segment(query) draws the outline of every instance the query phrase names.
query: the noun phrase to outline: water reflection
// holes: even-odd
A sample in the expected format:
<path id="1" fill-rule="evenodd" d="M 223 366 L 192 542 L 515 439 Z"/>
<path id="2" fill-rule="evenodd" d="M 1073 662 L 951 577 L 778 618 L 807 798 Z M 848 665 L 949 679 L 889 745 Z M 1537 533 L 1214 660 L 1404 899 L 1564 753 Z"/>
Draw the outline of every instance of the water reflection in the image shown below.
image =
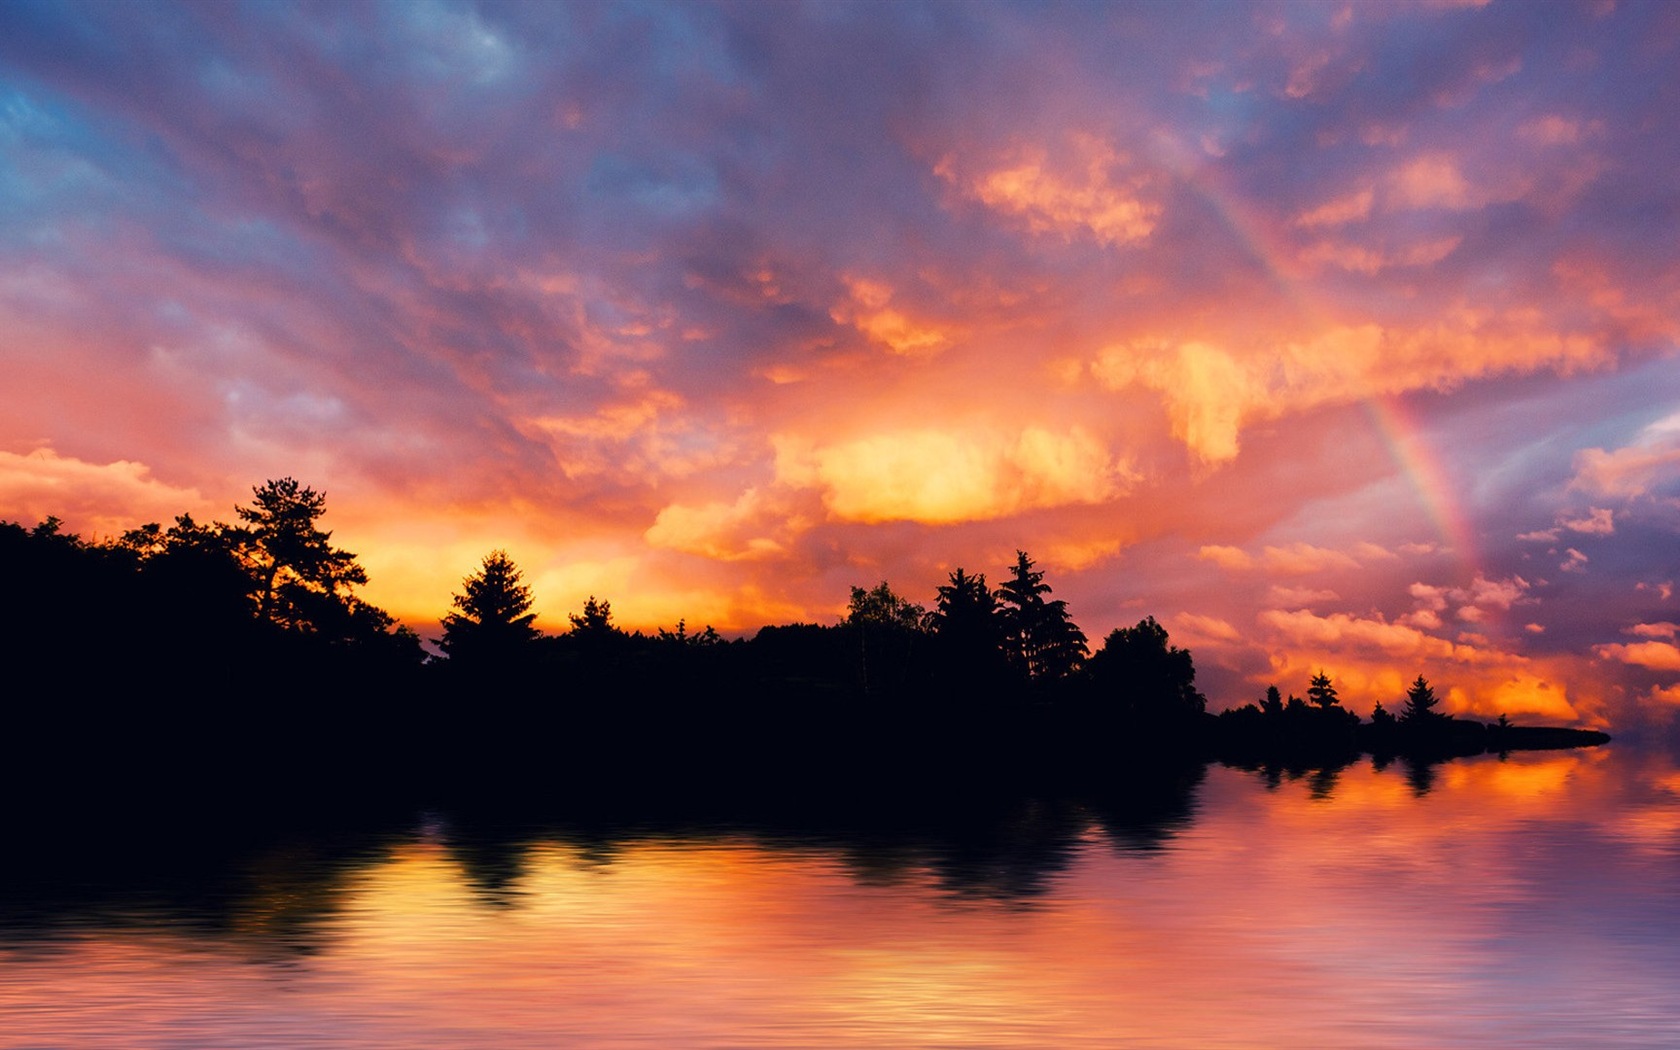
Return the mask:
<path id="1" fill-rule="evenodd" d="M 0 874 L 0 1045 L 187 1046 L 1060 1045 L 1657 1046 L 1680 1027 L 1680 774 L 1664 759 L 1597 751 L 1471 759 L 1418 769 L 1357 763 L 1320 770 L 1185 768 L 1087 795 L 909 799 L 891 812 L 832 804 L 798 819 L 797 806 L 645 809 L 633 820 L 611 819 L 599 807 L 441 808 L 421 814 L 361 813 L 246 838 L 126 819 L 40 836 Z"/>

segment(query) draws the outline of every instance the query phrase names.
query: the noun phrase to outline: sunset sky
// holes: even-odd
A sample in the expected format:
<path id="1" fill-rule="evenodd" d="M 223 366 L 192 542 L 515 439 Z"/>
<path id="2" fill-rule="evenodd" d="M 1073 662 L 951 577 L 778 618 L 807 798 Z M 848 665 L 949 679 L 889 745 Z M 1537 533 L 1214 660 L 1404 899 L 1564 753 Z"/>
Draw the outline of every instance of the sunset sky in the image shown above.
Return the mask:
<path id="1" fill-rule="evenodd" d="M 496 547 L 523 567 L 549 630 L 595 593 L 631 628 L 709 623 L 739 635 L 766 623 L 837 620 L 852 585 L 882 581 L 922 603 L 957 565 L 998 580 L 1017 547 L 1031 553 L 1092 640 L 1152 613 L 1190 649 L 1215 708 L 1253 700 L 1269 681 L 1298 694 L 1321 666 L 1362 713 L 1423 672 L 1460 712 L 1630 727 L 1668 723 L 1680 695 L 1680 3 L 1014 4 L 69 4 L 8 0 L 0 19 L 0 518 L 31 523 L 51 513 L 97 537 L 183 512 L 226 521 L 261 480 L 290 474 L 328 494 L 326 525 L 370 572 L 365 596 L 431 636 L 462 578 Z"/>

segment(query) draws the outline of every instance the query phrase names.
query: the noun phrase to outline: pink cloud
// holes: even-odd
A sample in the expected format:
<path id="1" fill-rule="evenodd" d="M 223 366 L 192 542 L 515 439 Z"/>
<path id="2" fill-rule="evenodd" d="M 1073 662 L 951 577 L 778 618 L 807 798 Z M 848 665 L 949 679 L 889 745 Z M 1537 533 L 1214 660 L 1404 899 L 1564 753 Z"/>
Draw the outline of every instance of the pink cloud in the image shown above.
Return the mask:
<path id="1" fill-rule="evenodd" d="M 1585 518 L 1563 520 L 1559 523 L 1565 528 L 1574 532 L 1598 536 L 1612 535 L 1615 531 L 1612 509 L 1591 508 Z"/>
<path id="2" fill-rule="evenodd" d="M 1612 451 L 1596 448 L 1586 449 L 1577 454 L 1571 487 L 1608 495 L 1631 497 L 1644 495 L 1660 482 L 1680 475 L 1680 414 L 1674 414 L 1646 427 L 1633 443 Z"/>
<path id="3" fill-rule="evenodd" d="M 1628 633 L 1641 637 L 1659 639 L 1674 639 L 1680 632 L 1680 626 L 1672 622 L 1664 621 L 1656 623 L 1643 623 L 1635 625 L 1626 629 Z"/>

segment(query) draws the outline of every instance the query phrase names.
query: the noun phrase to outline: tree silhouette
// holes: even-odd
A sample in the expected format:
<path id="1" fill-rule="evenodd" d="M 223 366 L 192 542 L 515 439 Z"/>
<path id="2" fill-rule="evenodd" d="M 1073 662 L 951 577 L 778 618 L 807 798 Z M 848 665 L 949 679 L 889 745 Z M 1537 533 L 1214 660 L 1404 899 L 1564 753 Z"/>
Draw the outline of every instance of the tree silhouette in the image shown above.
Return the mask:
<path id="1" fill-rule="evenodd" d="M 884 688 L 896 688 L 904 685 L 909 676 L 912 662 L 920 653 L 919 639 L 925 630 L 927 614 L 923 607 L 900 596 L 884 580 L 874 588 L 852 587 L 843 628 L 856 636 L 856 680 L 865 694 L 873 694 Z"/>
<path id="2" fill-rule="evenodd" d="M 1308 701 L 1322 709 L 1327 709 L 1337 706 L 1338 694 L 1327 674 L 1321 671 L 1311 678 L 1307 695 Z"/>
<path id="3" fill-rule="evenodd" d="M 987 586 L 984 574 L 970 576 L 960 566 L 950 574 L 949 582 L 937 588 L 936 608 L 929 614 L 929 621 L 938 634 L 948 637 L 966 637 L 995 642 L 1000 635 L 997 600 Z"/>
<path id="4" fill-rule="evenodd" d="M 884 580 L 873 589 L 852 586 L 845 623 L 854 626 L 888 627 L 911 631 L 921 631 L 927 614 L 922 606 L 900 596 Z"/>
<path id="5" fill-rule="evenodd" d="M 1260 710 L 1264 715 L 1272 717 L 1281 716 L 1284 709 L 1284 704 L 1281 693 L 1276 685 L 1269 685 L 1264 697 L 1260 703 Z"/>
<path id="6" fill-rule="evenodd" d="M 1190 652 L 1170 645 L 1167 631 L 1151 616 L 1129 628 L 1116 628 L 1089 661 L 1090 676 L 1101 692 L 1112 695 L 1126 715 L 1148 722 L 1180 722 L 1195 718 L 1205 712 L 1206 699 L 1194 686 L 1195 672 Z"/>
<path id="7" fill-rule="evenodd" d="M 1426 724 L 1446 717 L 1434 710 L 1439 701 L 1426 679 L 1420 674 L 1409 689 L 1399 717 L 1401 723 L 1414 726 Z"/>
<path id="8" fill-rule="evenodd" d="M 286 476 L 253 488 L 253 504 L 234 508 L 245 526 L 227 531 L 253 579 L 257 619 L 297 630 L 314 631 L 336 612 L 355 612 L 346 599 L 349 587 L 366 583 L 367 577 L 352 553 L 331 546 L 331 534 L 316 527 L 325 507 L 325 495 Z"/>
<path id="9" fill-rule="evenodd" d="M 538 638 L 530 588 L 522 583 L 522 573 L 504 550 L 498 549 L 483 557 L 479 570 L 462 581 L 463 591 L 453 596 L 453 609 L 441 622 L 445 632 L 438 643 L 450 658 L 475 663 L 490 663 L 518 658 Z"/>
<path id="10" fill-rule="evenodd" d="M 685 619 L 680 619 L 674 629 L 658 628 L 655 636 L 657 641 L 667 646 L 679 649 L 701 649 L 719 646 L 724 643 L 713 626 L 707 624 L 701 632 L 693 633 L 688 631 Z"/>
<path id="11" fill-rule="evenodd" d="M 567 615 L 572 627 L 572 633 L 580 638 L 594 638 L 618 633 L 618 629 L 611 624 L 612 615 L 610 601 L 590 595 L 586 601 L 581 613 Z"/>
<path id="12" fill-rule="evenodd" d="M 1034 563 L 1024 551 L 1017 550 L 1017 559 L 1010 576 L 998 589 L 1008 658 L 1026 678 L 1040 680 L 1055 680 L 1067 677 L 1081 664 L 1087 653 L 1087 638 L 1068 615 L 1065 601 L 1045 599 L 1052 589 L 1043 582 L 1044 573 L 1033 569 Z"/>
<path id="13" fill-rule="evenodd" d="M 927 616 L 944 655 L 947 672 L 961 684 L 994 691 L 1007 671 L 1002 648 L 1003 627 L 996 598 L 988 587 L 984 574 L 969 575 L 960 567 L 951 573 L 948 583 L 938 588 L 935 608 Z"/>

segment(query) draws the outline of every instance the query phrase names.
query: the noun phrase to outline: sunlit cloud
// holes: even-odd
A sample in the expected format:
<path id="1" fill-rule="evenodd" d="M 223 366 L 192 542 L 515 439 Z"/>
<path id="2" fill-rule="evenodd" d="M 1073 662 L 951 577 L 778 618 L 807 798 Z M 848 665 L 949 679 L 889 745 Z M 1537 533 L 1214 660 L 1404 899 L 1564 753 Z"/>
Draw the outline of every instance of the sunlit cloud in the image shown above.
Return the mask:
<path id="1" fill-rule="evenodd" d="M 1444 325 L 1406 330 L 1370 325 L 1331 328 L 1306 340 L 1238 349 L 1199 341 L 1174 345 L 1157 341 L 1138 341 L 1105 349 L 1092 364 L 1092 376 L 1112 390 L 1139 384 L 1159 392 L 1173 421 L 1173 433 L 1207 463 L 1233 459 L 1240 449 L 1240 432 L 1250 423 L 1317 406 L 1429 388 L 1449 387 L 1489 374 L 1590 366 L 1603 360 L 1607 349 L 1595 340 L 1577 336 L 1486 327 L 1478 320 L 1460 327 Z"/>
<path id="2" fill-rule="evenodd" d="M 1240 642 L 1243 633 L 1234 625 L 1220 618 L 1188 613 L 1181 613 L 1169 619 L 1175 644 L 1214 644 Z"/>
<path id="3" fill-rule="evenodd" d="M 1333 590 L 1283 586 L 1273 585 L 1268 592 L 1268 599 L 1275 607 L 1294 608 L 1305 608 L 1339 600 L 1339 595 Z"/>
<path id="4" fill-rule="evenodd" d="M 1357 710 L 1367 711 L 1379 701 L 1392 711 L 1398 706 L 1412 677 L 1425 672 L 1437 685 L 1449 708 L 1462 714 L 1492 718 L 1502 713 L 1568 721 L 1581 718 L 1581 709 L 1572 697 L 1561 667 L 1552 667 L 1496 646 L 1488 637 L 1471 632 L 1450 641 L 1414 624 L 1340 613 L 1320 615 L 1304 610 L 1273 610 L 1262 611 L 1256 621 L 1261 633 L 1256 640 L 1270 652 L 1270 678 L 1303 683 L 1323 665 L 1333 669 L 1344 699 Z"/>
<path id="5" fill-rule="evenodd" d="M 0 504 L 5 519 L 31 526 L 54 515 L 108 539 L 147 521 L 169 524 L 178 513 L 205 514 L 206 502 L 196 490 L 170 486 L 156 479 L 145 464 L 123 460 L 100 464 L 63 456 L 46 446 L 21 455 L 0 449 Z"/>
<path id="6" fill-rule="evenodd" d="M 1326 202 L 1298 216 L 1295 223 L 1302 227 L 1338 226 L 1367 218 L 1371 213 L 1374 191 L 1368 187 Z"/>
<path id="7" fill-rule="evenodd" d="M 950 343 L 956 331 L 948 325 L 914 320 L 900 309 L 892 306 L 895 291 L 885 283 L 861 278 L 847 278 L 846 283 L 849 295 L 847 300 L 832 307 L 829 313 L 837 323 L 851 324 L 872 340 L 901 355 L 918 355 L 934 353 Z"/>
<path id="8" fill-rule="evenodd" d="M 1469 663 L 1478 658 L 1476 649 L 1458 645 L 1407 625 L 1337 613 L 1320 616 L 1305 610 L 1266 610 L 1259 614 L 1258 621 L 1280 638 L 1297 646 L 1309 646 L 1329 651 L 1354 646 L 1371 648 L 1396 658 L 1443 659 Z"/>
<path id="9" fill-rule="evenodd" d="M 1300 260 L 1310 266 L 1327 265 L 1358 273 L 1373 274 L 1394 267 L 1419 267 L 1432 265 L 1447 257 L 1462 243 L 1462 238 L 1455 235 L 1405 245 L 1373 247 L 1354 243 L 1325 240 L 1317 242 L 1302 250 Z"/>
<path id="10" fill-rule="evenodd" d="M 824 504 L 838 519 L 865 522 L 905 520 L 939 524 L 999 518 L 1033 508 L 1104 502 L 1122 492 L 1134 477 L 1127 467 L 1116 462 L 1101 442 L 1082 428 L 1059 432 L 1033 426 L 1012 436 L 994 431 L 906 430 L 835 444 L 816 444 L 789 437 L 777 439 L 777 476 L 788 485 L 816 487 L 822 491 Z"/>
<path id="11" fill-rule="evenodd" d="M 1105 245 L 1119 246 L 1147 238 L 1154 230 L 1162 207 L 1141 195 L 1148 177 L 1133 173 L 1133 160 L 1093 137 L 1074 135 L 1064 162 L 1052 161 L 1043 148 L 1023 148 L 1014 159 L 964 178 L 953 158 L 942 159 L 934 170 L 938 176 L 961 187 L 966 193 L 997 212 L 1019 218 L 1033 234 L 1058 233 L 1065 237 L 1088 236 Z"/>
<path id="12" fill-rule="evenodd" d="M 661 510 L 644 536 L 651 545 L 727 561 L 751 560 L 772 557 L 786 553 L 785 538 L 810 526 L 782 502 L 757 489 L 749 489 L 731 504 L 718 501 L 698 506 L 671 505 Z"/>
<path id="13" fill-rule="evenodd" d="M 1229 570 L 1239 571 L 1256 570 L 1290 576 L 1301 576 L 1340 570 L 1358 569 L 1360 562 L 1346 552 L 1319 547 L 1305 543 L 1295 543 L 1285 546 L 1265 546 L 1257 557 L 1237 548 L 1215 545 L 1204 546 L 1200 551 L 1200 557 Z"/>
<path id="14" fill-rule="evenodd" d="M 1457 210 L 1471 206 L 1471 185 L 1462 173 L 1456 160 L 1449 155 L 1433 154 L 1416 158 L 1397 170 L 1391 178 L 1390 191 L 1397 205 L 1410 208 L 1442 208 Z"/>
<path id="15" fill-rule="evenodd" d="M 1680 624 L 1664 621 L 1656 623 L 1643 623 L 1627 628 L 1627 633 L 1646 638 L 1661 639 L 1674 639 L 1680 635 Z"/>
<path id="16" fill-rule="evenodd" d="M 1616 643 L 1596 645 L 1593 650 L 1601 659 L 1613 660 L 1658 671 L 1680 671 L 1680 647 L 1668 642 L 1654 641 L 1635 643 Z"/>
<path id="17" fill-rule="evenodd" d="M 1584 449 L 1575 456 L 1575 474 L 1571 482 L 1571 487 L 1603 494 L 1630 497 L 1645 495 L 1658 485 L 1680 477 L 1680 413 L 1666 417 L 1644 428 L 1632 444 L 1610 451 L 1599 448 Z"/>
<path id="18" fill-rule="evenodd" d="M 1615 530 L 1612 510 L 1601 508 L 1591 508 L 1585 518 L 1569 519 L 1560 522 L 1562 527 L 1576 533 L 1599 536 L 1612 535 Z"/>

